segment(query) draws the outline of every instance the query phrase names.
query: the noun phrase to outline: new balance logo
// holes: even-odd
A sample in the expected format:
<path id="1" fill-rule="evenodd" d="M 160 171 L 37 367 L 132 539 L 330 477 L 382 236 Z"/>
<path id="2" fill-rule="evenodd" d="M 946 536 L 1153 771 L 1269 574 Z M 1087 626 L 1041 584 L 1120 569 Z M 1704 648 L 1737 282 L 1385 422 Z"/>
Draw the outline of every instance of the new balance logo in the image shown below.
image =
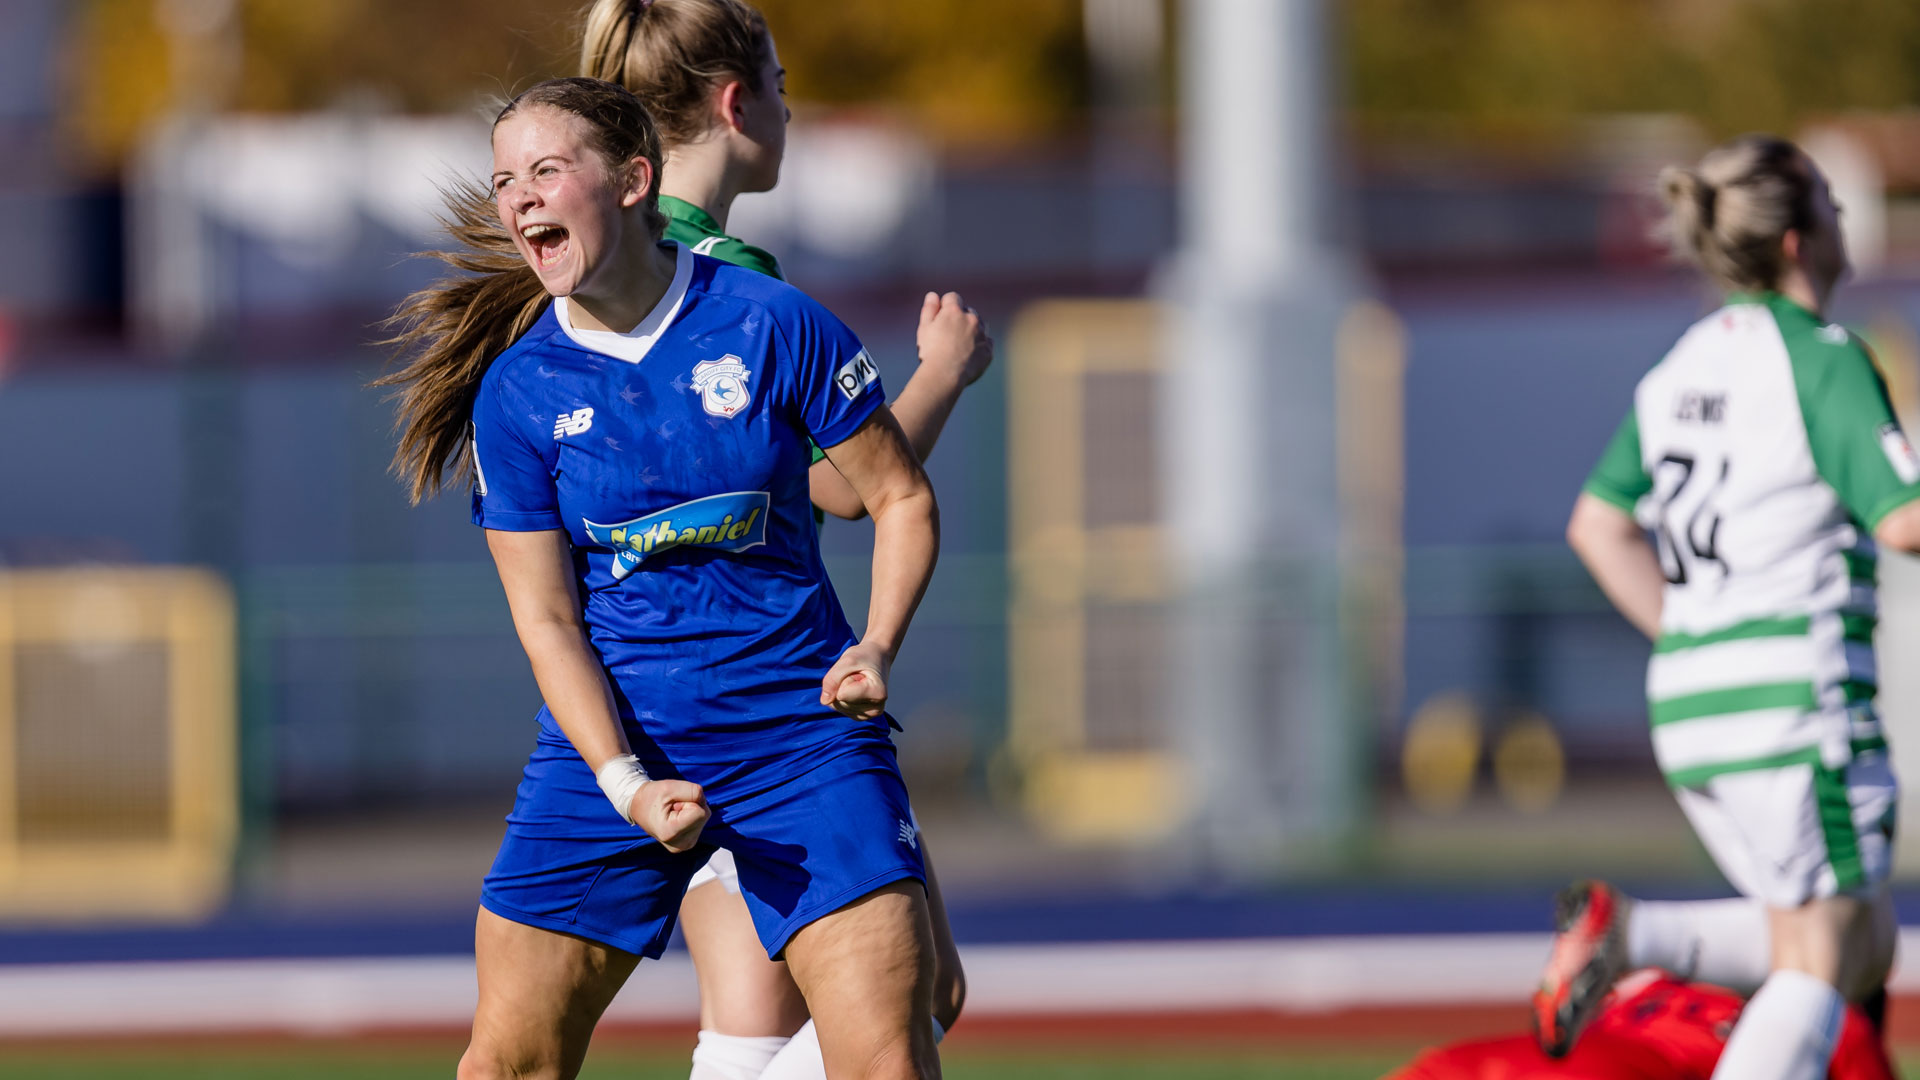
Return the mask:
<path id="1" fill-rule="evenodd" d="M 591 427 L 595 409 L 588 407 L 583 407 L 570 414 L 560 414 L 557 418 L 553 434 L 556 439 L 585 432 Z"/>
<path id="2" fill-rule="evenodd" d="M 906 821 L 899 821 L 897 838 L 912 849 L 917 850 L 917 831 L 912 824 Z"/>

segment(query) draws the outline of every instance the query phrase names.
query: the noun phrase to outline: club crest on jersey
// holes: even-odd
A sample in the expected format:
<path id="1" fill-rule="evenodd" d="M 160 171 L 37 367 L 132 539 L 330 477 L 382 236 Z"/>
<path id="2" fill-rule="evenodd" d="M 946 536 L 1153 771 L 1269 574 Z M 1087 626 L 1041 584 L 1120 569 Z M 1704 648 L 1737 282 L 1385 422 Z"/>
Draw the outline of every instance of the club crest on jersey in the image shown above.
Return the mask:
<path id="1" fill-rule="evenodd" d="M 729 419 L 746 407 L 750 400 L 750 393 L 747 384 L 751 374 L 739 356 L 728 354 L 717 359 L 699 362 L 692 370 L 692 388 L 700 392 L 703 409 L 711 415 Z"/>
<path id="2" fill-rule="evenodd" d="M 615 549 L 612 576 L 619 581 L 633 573 L 648 557 L 678 546 L 697 546 L 727 552 L 739 552 L 764 544 L 770 497 L 766 491 L 728 493 L 697 499 L 619 524 L 605 525 L 583 520 L 583 526 L 592 540 Z"/>

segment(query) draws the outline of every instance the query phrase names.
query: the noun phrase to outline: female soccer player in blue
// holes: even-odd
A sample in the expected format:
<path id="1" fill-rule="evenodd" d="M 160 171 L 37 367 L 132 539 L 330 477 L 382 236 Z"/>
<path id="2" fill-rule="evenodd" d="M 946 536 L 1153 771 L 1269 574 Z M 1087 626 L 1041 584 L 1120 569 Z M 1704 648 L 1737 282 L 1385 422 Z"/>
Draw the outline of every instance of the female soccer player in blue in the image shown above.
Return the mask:
<path id="1" fill-rule="evenodd" d="M 775 279 L 660 243 L 658 137 L 641 103 L 623 88 L 593 79 L 543 82 L 515 98 L 495 119 L 493 193 L 499 217 L 543 291 L 529 296 L 526 275 L 478 252 L 449 258 L 480 273 L 417 293 L 402 310 L 402 340 L 419 354 L 387 381 L 401 387 L 403 430 L 398 460 L 417 497 L 435 490 L 471 432 L 474 503 L 546 706 L 501 850 L 485 882 L 475 940 L 481 993 L 462 1078 L 575 1076 L 597 1019 L 641 957 L 661 954 L 688 880 L 718 844 L 734 853 L 742 893 L 767 952 L 784 957 L 814 1019 L 830 1074 L 849 1077 L 937 1077 L 930 1021 L 932 949 L 921 859 L 884 715 L 888 672 L 937 554 L 937 506 L 912 448 L 887 409 L 872 361 L 851 333 L 822 307 Z M 853 635 L 821 566 L 807 493 L 808 440 L 821 447 L 870 513 L 875 531 L 872 596 L 864 638 Z"/>
<path id="2" fill-rule="evenodd" d="M 785 76 L 770 29 L 757 9 L 739 0 L 595 0 L 585 16 L 580 73 L 621 83 L 640 97 L 661 132 L 665 160 L 658 206 L 666 220 L 666 236 L 707 255 L 783 278 L 775 256 L 724 231 L 736 196 L 772 189 L 778 181 L 786 144 Z M 770 960 L 758 942 L 727 851 L 721 849 L 695 879 L 681 908 L 680 925 L 700 977 L 702 1023 L 690 1080 L 823 1080 L 821 1053 L 800 994 L 782 962 Z M 919 367 L 889 406 L 922 461 L 929 455 L 961 393 L 992 361 L 992 343 L 978 317 L 954 294 L 927 294 L 920 312 Z M 935 945 L 934 1020 L 936 1038 L 957 1019 L 965 995 L 961 964 L 923 839 Z M 841 517 L 858 517 L 865 510 L 844 476 L 816 452 L 809 479 L 814 505 Z"/>

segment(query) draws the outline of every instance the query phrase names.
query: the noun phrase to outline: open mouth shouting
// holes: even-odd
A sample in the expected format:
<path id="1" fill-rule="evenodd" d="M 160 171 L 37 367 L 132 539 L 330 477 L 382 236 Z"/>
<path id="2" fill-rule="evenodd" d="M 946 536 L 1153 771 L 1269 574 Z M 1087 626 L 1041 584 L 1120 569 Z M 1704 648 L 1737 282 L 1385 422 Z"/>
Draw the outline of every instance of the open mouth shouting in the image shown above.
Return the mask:
<path id="1" fill-rule="evenodd" d="M 531 223 L 523 226 L 520 231 L 532 251 L 538 266 L 543 269 L 557 265 L 566 254 L 569 247 L 569 232 L 564 227 L 546 223 Z"/>

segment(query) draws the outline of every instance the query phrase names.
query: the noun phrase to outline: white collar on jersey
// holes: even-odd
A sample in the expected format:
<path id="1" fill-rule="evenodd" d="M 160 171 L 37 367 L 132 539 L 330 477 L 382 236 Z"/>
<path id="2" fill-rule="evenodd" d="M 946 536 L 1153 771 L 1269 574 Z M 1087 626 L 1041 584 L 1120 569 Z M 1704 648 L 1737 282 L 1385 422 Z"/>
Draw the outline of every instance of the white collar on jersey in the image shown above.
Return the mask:
<path id="1" fill-rule="evenodd" d="M 693 269 L 693 256 L 688 248 L 673 241 L 665 241 L 673 245 L 676 253 L 676 269 L 670 286 L 653 308 L 631 331 L 625 333 L 579 329 L 572 325 L 567 297 L 556 297 L 554 301 L 555 316 L 562 331 L 577 344 L 592 351 L 637 364 L 641 362 L 662 334 L 673 322 L 683 305 Z"/>

